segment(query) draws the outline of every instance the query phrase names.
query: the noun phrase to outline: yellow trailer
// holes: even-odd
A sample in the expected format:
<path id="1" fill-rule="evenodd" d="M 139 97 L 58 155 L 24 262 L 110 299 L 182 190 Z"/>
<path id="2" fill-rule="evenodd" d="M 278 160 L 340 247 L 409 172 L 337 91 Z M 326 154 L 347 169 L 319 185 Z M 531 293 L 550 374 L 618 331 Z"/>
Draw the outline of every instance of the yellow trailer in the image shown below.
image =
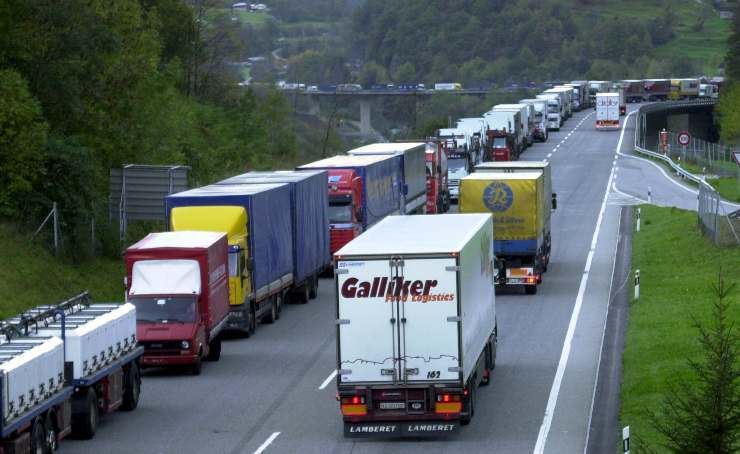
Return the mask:
<path id="1" fill-rule="evenodd" d="M 523 285 L 527 294 L 534 294 L 548 265 L 551 246 L 549 185 L 545 184 L 545 169 L 530 169 L 517 172 L 503 170 L 497 171 L 476 172 L 462 179 L 460 187 L 460 213 L 489 213 L 493 214 L 494 232 L 494 250 L 497 260 L 497 284 L 502 285 Z"/>

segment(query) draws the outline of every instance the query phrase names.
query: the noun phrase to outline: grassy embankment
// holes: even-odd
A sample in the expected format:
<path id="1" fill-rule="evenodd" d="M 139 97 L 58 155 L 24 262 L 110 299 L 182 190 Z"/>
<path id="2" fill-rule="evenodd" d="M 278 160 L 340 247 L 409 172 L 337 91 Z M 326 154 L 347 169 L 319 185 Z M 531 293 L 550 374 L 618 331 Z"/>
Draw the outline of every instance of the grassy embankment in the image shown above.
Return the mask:
<path id="1" fill-rule="evenodd" d="M 715 298 L 709 284 L 716 283 L 720 265 L 727 283 L 735 282 L 740 287 L 740 248 L 720 249 L 711 244 L 698 230 L 696 212 L 642 205 L 642 230 L 633 234 L 632 270 L 639 269 L 641 278 L 641 295 L 639 301 L 631 301 L 626 342 L 623 359 L 624 368 L 621 395 L 621 426 L 630 425 L 634 444 L 639 443 L 638 437 L 657 450 L 660 438 L 652 426 L 646 410 L 660 413 L 661 402 L 671 383 L 695 379 L 687 363 L 687 358 L 700 359 L 700 350 L 697 330 L 693 324 L 692 317 L 706 323 L 709 319 Z M 731 296 L 730 320 L 740 324 L 740 288 L 736 287 Z"/>
<path id="2" fill-rule="evenodd" d="M 690 58 L 705 75 L 718 75 L 719 66 L 723 60 L 726 53 L 726 44 L 730 31 L 731 21 L 720 19 L 716 10 L 712 8 L 707 9 L 707 14 L 702 30 L 693 29 L 701 13 L 701 6 L 694 0 L 685 0 L 666 2 L 655 0 L 611 0 L 604 2 L 598 2 L 593 9 L 604 14 L 637 19 L 653 19 L 666 14 L 664 5 L 668 4 L 677 17 L 677 22 L 674 28 L 675 35 L 673 39 L 655 49 L 655 56 L 675 56 L 684 55 Z M 711 2 L 705 2 L 708 7 Z"/>
<path id="3" fill-rule="evenodd" d="M 124 266 L 122 260 L 99 258 L 80 265 L 72 265 L 63 259 L 58 259 L 38 242 L 30 242 L 30 232 L 19 232 L 16 227 L 8 224 L 0 223 L 0 319 L 16 314 L 25 309 L 42 304 L 49 304 L 57 302 L 88 289 L 95 301 L 121 301 L 123 297 L 123 286 Z"/>

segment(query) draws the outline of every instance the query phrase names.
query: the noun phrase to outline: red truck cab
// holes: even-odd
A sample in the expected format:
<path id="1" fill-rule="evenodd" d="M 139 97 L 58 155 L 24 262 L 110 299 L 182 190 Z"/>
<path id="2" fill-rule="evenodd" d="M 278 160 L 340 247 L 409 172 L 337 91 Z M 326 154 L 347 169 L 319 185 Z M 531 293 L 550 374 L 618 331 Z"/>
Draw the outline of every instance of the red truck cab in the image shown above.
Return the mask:
<path id="1" fill-rule="evenodd" d="M 448 181 L 447 154 L 445 144 L 440 141 L 434 141 L 427 144 L 425 159 L 426 159 L 427 189 L 427 199 L 426 212 L 429 214 L 437 214 L 447 212 L 450 205 L 450 201 Z"/>
<path id="2" fill-rule="evenodd" d="M 188 366 L 194 375 L 200 374 L 202 360 L 218 361 L 221 349 L 220 331 L 227 325 L 229 317 L 228 260 L 228 243 L 225 233 L 207 232 L 180 231 L 174 232 L 152 233 L 126 250 L 127 301 L 136 306 L 137 322 L 137 340 L 145 348 L 142 367 L 177 366 Z"/>
<path id="3" fill-rule="evenodd" d="M 512 161 L 518 159 L 514 152 L 515 149 L 513 136 L 509 133 L 503 130 L 493 130 L 489 129 L 487 132 L 488 142 L 485 161 Z"/>
<path id="4" fill-rule="evenodd" d="M 328 191 L 329 207 L 328 211 L 330 230 L 330 249 L 332 254 L 363 232 L 362 189 L 362 179 L 354 169 L 328 169 Z"/>

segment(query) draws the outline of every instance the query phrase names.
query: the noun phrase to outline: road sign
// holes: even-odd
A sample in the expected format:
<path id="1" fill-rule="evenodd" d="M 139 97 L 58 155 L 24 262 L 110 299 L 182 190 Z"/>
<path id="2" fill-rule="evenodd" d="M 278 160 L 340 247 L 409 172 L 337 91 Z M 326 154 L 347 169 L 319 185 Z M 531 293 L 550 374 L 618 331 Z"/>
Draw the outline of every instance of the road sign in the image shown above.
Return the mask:
<path id="1" fill-rule="evenodd" d="M 679 144 L 683 146 L 687 146 L 691 142 L 691 138 L 690 134 L 686 131 L 681 131 L 678 135 L 677 139 Z"/>

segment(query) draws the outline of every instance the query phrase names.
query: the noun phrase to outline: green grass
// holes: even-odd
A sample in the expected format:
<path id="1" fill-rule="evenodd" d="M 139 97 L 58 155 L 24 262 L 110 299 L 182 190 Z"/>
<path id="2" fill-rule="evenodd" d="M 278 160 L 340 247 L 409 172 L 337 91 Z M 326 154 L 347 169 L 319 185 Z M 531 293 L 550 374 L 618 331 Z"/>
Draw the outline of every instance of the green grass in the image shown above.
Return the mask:
<path id="1" fill-rule="evenodd" d="M 726 44 L 731 28 L 731 21 L 720 19 L 717 11 L 712 8 L 704 23 L 703 31 L 694 31 L 693 28 L 701 12 L 695 0 L 671 0 L 670 6 L 677 16 L 677 22 L 674 28 L 675 37 L 667 43 L 655 49 L 655 56 L 673 57 L 681 55 L 686 55 L 696 63 L 705 75 L 717 75 L 719 66 L 723 60 L 727 50 Z M 666 13 L 660 0 L 611 0 L 600 4 L 593 9 L 603 14 L 614 15 L 641 20 L 650 20 Z M 706 5 L 712 2 L 705 1 Z"/>
<path id="2" fill-rule="evenodd" d="M 15 226 L 0 223 L 0 318 L 6 318 L 28 308 L 43 304 L 52 304 L 88 289 L 95 301 L 121 301 L 123 297 L 123 284 L 124 269 L 123 260 L 96 259 L 80 265 L 73 265 L 57 258 L 37 242 L 30 242 L 30 234 L 26 231 L 20 233 Z"/>
<path id="3" fill-rule="evenodd" d="M 641 209 L 641 232 L 633 234 L 632 268 L 641 270 L 641 298 L 631 302 L 626 342 L 623 359 L 623 381 L 621 391 L 621 426 L 630 426 L 634 449 L 641 439 L 657 450 L 660 437 L 651 425 L 646 409 L 660 413 L 660 405 L 670 384 L 694 379 L 686 359 L 699 359 L 698 333 L 692 322 L 692 317 L 705 322 L 709 319 L 714 296 L 709 287 L 716 280 L 721 265 L 727 283 L 740 283 L 740 248 L 720 249 L 711 244 L 698 230 L 696 213 L 672 208 L 665 208 L 643 205 Z M 736 323 L 740 322 L 740 289 L 736 288 L 730 296 L 730 319 Z"/>
<path id="4" fill-rule="evenodd" d="M 737 177 L 723 177 L 718 179 L 711 179 L 707 180 L 720 194 L 724 199 L 733 202 L 740 202 L 740 182 Z"/>
<path id="5" fill-rule="evenodd" d="M 217 18 L 224 18 L 228 19 L 234 17 L 242 24 L 247 24 L 253 26 L 264 26 L 272 16 L 264 12 L 251 12 L 240 10 L 233 11 L 233 17 L 231 8 L 213 8 L 206 11 L 206 19 L 210 22 L 215 22 Z"/>

